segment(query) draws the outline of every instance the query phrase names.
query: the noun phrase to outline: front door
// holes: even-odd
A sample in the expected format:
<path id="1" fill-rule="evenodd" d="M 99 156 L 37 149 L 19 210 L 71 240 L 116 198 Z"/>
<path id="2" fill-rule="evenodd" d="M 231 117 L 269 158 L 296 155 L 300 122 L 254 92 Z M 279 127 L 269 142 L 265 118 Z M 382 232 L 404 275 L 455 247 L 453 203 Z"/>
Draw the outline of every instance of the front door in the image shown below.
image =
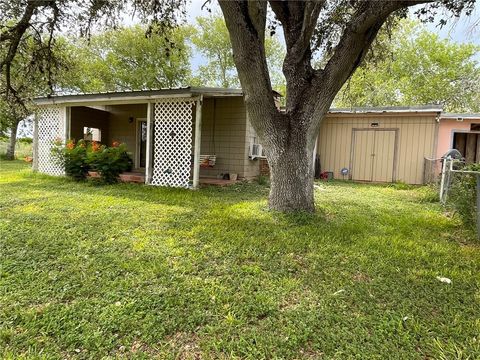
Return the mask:
<path id="1" fill-rule="evenodd" d="M 137 142 L 136 168 L 145 168 L 146 164 L 146 155 L 147 133 L 147 121 L 144 119 L 137 119 Z"/>
<path id="2" fill-rule="evenodd" d="M 390 182 L 394 181 L 395 152 L 396 144 L 396 130 L 370 129 L 354 129 L 352 136 L 353 147 L 351 156 L 352 168 L 352 180 L 361 181 L 386 182 Z"/>

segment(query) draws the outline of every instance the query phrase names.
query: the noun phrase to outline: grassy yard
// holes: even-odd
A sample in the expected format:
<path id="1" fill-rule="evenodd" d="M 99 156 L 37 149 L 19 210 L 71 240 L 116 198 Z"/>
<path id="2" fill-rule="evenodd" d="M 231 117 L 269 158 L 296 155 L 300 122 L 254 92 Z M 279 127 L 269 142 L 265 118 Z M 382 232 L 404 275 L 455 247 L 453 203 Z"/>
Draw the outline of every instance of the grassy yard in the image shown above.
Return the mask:
<path id="1" fill-rule="evenodd" d="M 461 231 L 458 220 L 445 215 L 429 189 L 362 185 L 343 183 L 320 184 L 316 191 L 318 211 L 315 215 L 282 216 L 266 210 L 267 187 L 250 184 L 221 189 L 207 188 L 197 192 L 132 185 L 99 186 L 91 183 L 81 184 L 34 174 L 21 162 L 0 162 L 0 358 L 62 358 L 259 359 L 267 358 L 314 359 L 480 359 L 480 246 L 468 234 Z M 436 280 L 437 275 L 453 279 L 450 285 Z"/>
<path id="2" fill-rule="evenodd" d="M 15 157 L 18 159 L 23 159 L 27 156 L 32 156 L 32 144 L 30 143 L 26 143 L 18 139 L 15 148 Z M 0 159 L 6 154 L 8 145 L 8 140 L 4 138 L 0 138 Z"/>

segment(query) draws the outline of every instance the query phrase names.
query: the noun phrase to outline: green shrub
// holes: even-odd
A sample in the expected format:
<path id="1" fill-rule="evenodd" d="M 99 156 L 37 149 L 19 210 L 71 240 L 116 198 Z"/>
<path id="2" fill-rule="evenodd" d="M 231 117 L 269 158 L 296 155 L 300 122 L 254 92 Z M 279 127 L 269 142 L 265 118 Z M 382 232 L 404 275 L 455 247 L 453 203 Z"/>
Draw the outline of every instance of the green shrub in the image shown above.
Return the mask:
<path id="1" fill-rule="evenodd" d="M 117 183 L 119 176 L 123 172 L 132 170 L 133 162 L 124 144 L 119 144 L 115 142 L 112 147 L 107 147 L 103 145 L 98 147 L 95 144 L 97 143 L 92 143 L 91 150 L 88 154 L 88 160 L 91 168 L 99 173 L 102 181 L 108 184 Z"/>
<path id="2" fill-rule="evenodd" d="M 128 153 L 125 145 L 114 142 L 113 147 L 108 147 L 99 143 L 94 141 L 88 142 L 81 140 L 76 144 L 73 140 L 69 140 L 65 146 L 59 141 L 54 144 L 52 151 L 55 161 L 59 162 L 64 168 L 66 175 L 76 181 L 81 181 L 86 179 L 89 170 L 93 170 L 99 173 L 101 181 L 107 184 L 117 183 L 120 173 L 132 170 L 133 161 Z"/>
<path id="3" fill-rule="evenodd" d="M 471 230 L 475 230 L 476 226 L 476 215 L 477 211 L 476 202 L 476 185 L 477 179 L 475 174 L 456 174 L 451 184 L 448 200 L 449 207 L 453 209 L 460 217 L 465 227 Z M 464 168 L 463 170 L 472 171 L 480 171 L 480 164 L 473 164 Z"/>
<path id="4" fill-rule="evenodd" d="M 264 186 L 269 184 L 269 178 L 268 176 L 260 175 L 257 178 L 257 183 L 260 185 Z"/>
<path id="5" fill-rule="evenodd" d="M 31 144 L 33 143 L 33 139 L 30 137 L 23 137 L 25 138 L 20 138 L 17 140 L 19 143 L 26 144 Z"/>
<path id="6" fill-rule="evenodd" d="M 76 145 L 73 140 L 69 140 L 65 146 L 60 142 L 56 142 L 52 150 L 55 159 L 64 167 L 66 176 L 71 178 L 76 181 L 80 181 L 85 180 L 90 167 L 88 162 L 87 151 L 87 144 L 81 139 Z"/>

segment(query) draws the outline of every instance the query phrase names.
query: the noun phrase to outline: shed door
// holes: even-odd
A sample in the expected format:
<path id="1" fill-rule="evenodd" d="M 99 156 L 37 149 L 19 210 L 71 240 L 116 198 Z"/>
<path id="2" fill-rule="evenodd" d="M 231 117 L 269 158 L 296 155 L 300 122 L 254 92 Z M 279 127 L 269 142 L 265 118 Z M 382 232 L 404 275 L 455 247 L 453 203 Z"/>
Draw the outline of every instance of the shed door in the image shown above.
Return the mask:
<path id="1" fill-rule="evenodd" d="M 352 179 L 359 181 L 372 181 L 373 160 L 374 148 L 374 131 L 354 130 L 353 133 L 353 139 L 352 170 Z"/>
<path id="2" fill-rule="evenodd" d="M 393 180 L 394 163 L 395 141 L 396 137 L 395 131 L 374 131 L 375 136 L 374 159 L 372 181 L 379 182 L 392 182 Z"/>
<path id="3" fill-rule="evenodd" d="M 352 179 L 359 181 L 388 182 L 394 181 L 394 166 L 395 160 L 396 130 L 385 130 L 369 129 L 367 130 L 353 130 L 352 175 Z"/>

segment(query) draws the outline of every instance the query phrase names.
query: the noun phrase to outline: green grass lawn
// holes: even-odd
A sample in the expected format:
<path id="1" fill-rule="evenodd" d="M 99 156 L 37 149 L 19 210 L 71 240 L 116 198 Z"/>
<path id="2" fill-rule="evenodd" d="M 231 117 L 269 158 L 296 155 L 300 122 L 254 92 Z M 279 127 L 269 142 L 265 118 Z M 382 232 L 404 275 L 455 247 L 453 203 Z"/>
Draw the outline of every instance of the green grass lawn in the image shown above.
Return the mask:
<path id="1" fill-rule="evenodd" d="M 2 161 L 0 174 L 0 358 L 57 359 L 71 358 L 250 359 L 279 358 L 302 359 L 480 359 L 480 248 L 471 235 L 462 231 L 457 220 L 445 215 L 430 189 L 336 183 L 322 184 L 316 189 L 317 211 L 315 215 L 283 215 L 266 211 L 267 187 L 247 184 L 226 188 L 208 188 L 196 191 L 128 185 L 102 186 L 33 174 L 25 163 Z M 450 285 L 436 280 L 437 275 L 453 279 Z"/>

